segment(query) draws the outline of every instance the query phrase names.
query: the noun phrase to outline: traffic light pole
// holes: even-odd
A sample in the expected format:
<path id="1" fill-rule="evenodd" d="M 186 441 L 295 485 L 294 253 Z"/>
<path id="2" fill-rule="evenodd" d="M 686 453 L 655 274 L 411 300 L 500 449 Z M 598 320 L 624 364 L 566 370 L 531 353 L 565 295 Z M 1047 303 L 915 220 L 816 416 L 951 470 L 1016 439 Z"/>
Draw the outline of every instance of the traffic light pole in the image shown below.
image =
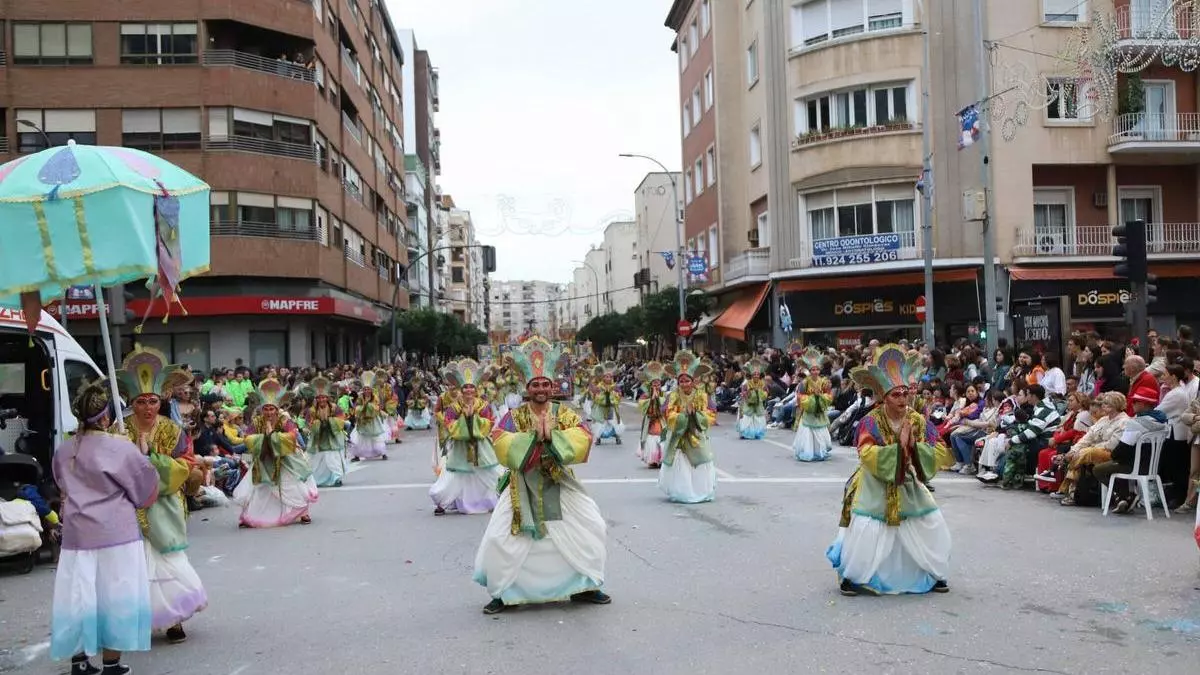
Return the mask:
<path id="1" fill-rule="evenodd" d="M 1111 233 L 1117 242 L 1111 254 L 1119 259 L 1113 270 L 1114 277 L 1128 279 L 1133 300 L 1127 312 L 1133 336 L 1139 340 L 1138 353 L 1145 358 L 1152 358 L 1152 352 L 1148 343 L 1148 307 L 1155 299 L 1157 277 L 1148 273 L 1146 230 L 1146 223 L 1142 220 L 1134 220 L 1114 227 Z"/>

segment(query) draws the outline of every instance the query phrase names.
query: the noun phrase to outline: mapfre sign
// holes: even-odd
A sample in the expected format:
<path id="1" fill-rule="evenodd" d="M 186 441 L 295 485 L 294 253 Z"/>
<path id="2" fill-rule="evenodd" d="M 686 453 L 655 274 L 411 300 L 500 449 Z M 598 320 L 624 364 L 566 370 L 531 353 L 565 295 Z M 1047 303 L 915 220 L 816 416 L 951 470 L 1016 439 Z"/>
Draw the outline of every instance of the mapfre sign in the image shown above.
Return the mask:
<path id="1" fill-rule="evenodd" d="M 294 313 L 322 313 L 321 299 L 277 298 L 267 298 L 262 300 L 261 305 L 261 309 L 265 312 Z"/>

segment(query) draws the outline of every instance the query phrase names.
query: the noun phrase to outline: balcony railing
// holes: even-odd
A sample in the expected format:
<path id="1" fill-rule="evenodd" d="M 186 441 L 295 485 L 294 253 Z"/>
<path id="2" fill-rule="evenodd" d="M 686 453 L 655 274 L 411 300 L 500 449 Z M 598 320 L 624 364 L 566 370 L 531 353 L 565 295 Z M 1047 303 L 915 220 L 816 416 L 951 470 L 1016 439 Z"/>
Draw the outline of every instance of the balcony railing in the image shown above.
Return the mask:
<path id="1" fill-rule="evenodd" d="M 302 160 L 315 163 L 319 160 L 316 146 L 233 135 L 235 136 L 208 136 L 205 141 L 207 150 L 216 152 L 225 151 L 267 155 Z"/>
<path id="2" fill-rule="evenodd" d="M 376 263 L 377 271 L 380 278 L 386 281 L 390 280 L 390 271 L 388 266 L 384 264 Z"/>
<path id="3" fill-rule="evenodd" d="M 731 281 L 748 276 L 764 276 L 770 273 L 770 251 L 766 248 L 753 249 L 733 257 L 726 261 L 724 269 L 724 281 Z"/>
<path id="4" fill-rule="evenodd" d="M 311 225 L 306 228 L 283 227 L 275 223 L 236 221 L 213 221 L 210 226 L 210 234 L 215 237 L 244 237 L 278 239 L 318 242 L 323 240 L 322 234 L 317 227 Z"/>
<path id="5" fill-rule="evenodd" d="M 6 54 L 4 50 L 0 49 L 0 66 L 6 65 Z"/>
<path id="6" fill-rule="evenodd" d="M 344 256 L 346 260 L 357 265 L 357 266 L 365 268 L 366 264 L 365 256 L 358 250 L 353 248 L 348 244 L 344 243 Z"/>
<path id="7" fill-rule="evenodd" d="M 1109 139 L 1109 152 L 1120 152 L 1126 144 L 1141 149 L 1152 149 L 1156 144 L 1164 149 L 1194 147 L 1200 150 L 1200 113 L 1126 113 L 1116 117 L 1113 122 L 1113 131 Z"/>
<path id="8" fill-rule="evenodd" d="M 1189 4 L 1174 3 L 1169 7 L 1161 7 L 1150 8 L 1127 5 L 1117 8 L 1115 20 L 1118 40 L 1150 41 L 1175 40 L 1189 40 L 1200 35 L 1200 31 L 1193 25 L 1196 10 Z"/>
<path id="9" fill-rule="evenodd" d="M 814 130 L 797 135 L 792 142 L 792 150 L 808 145 L 828 141 L 898 132 L 913 131 L 919 128 L 915 123 L 905 120 L 894 120 L 882 124 L 840 127 L 821 130 Z"/>
<path id="10" fill-rule="evenodd" d="M 341 52 L 341 60 L 351 75 L 351 79 L 361 86 L 361 67 L 355 58 L 351 55 L 349 51 L 342 49 Z"/>
<path id="11" fill-rule="evenodd" d="M 341 114 L 344 127 L 348 130 L 357 142 L 361 145 L 363 140 L 362 137 L 362 132 L 358 125 L 344 110 Z"/>
<path id="12" fill-rule="evenodd" d="M 229 66 L 247 69 L 310 83 L 316 82 L 314 71 L 303 65 L 234 50 L 223 49 L 204 50 L 203 61 L 204 66 Z"/>
<path id="13" fill-rule="evenodd" d="M 0 136 L 0 153 L 5 153 L 9 152 L 9 146 L 8 139 Z"/>
<path id="14" fill-rule="evenodd" d="M 1112 225 L 1077 225 L 1060 228 L 1031 228 L 1020 231 L 1013 252 L 1014 257 L 1111 257 L 1116 242 L 1111 233 Z M 1152 254 L 1189 254 L 1200 253 L 1200 223 L 1148 223 L 1146 227 L 1147 233 L 1147 253 Z"/>

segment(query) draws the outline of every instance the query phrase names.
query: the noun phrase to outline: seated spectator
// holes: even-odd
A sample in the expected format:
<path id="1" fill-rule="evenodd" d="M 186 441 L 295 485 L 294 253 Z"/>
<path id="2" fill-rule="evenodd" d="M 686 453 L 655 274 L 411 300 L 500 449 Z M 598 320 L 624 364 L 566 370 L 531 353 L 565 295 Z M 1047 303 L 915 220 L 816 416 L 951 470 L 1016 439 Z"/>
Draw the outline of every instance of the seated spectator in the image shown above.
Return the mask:
<path id="1" fill-rule="evenodd" d="M 1069 507 L 1076 503 L 1076 491 L 1081 478 L 1091 478 L 1091 467 L 1111 459 L 1112 452 L 1119 442 L 1128 418 L 1125 412 L 1126 404 L 1125 396 L 1119 392 L 1107 392 L 1097 397 L 1101 404 L 1101 415 L 1085 433 L 1060 460 L 1066 467 L 1065 476 L 1056 493 L 1063 496 L 1061 504 Z"/>
<path id="2" fill-rule="evenodd" d="M 1046 389 L 1041 385 L 1030 385 L 1027 390 L 1026 405 L 1032 406 L 1028 419 L 1011 426 L 1007 432 L 1009 443 L 1008 451 L 1003 459 L 1003 469 L 1001 473 L 1001 489 L 1018 489 L 1023 486 L 1025 477 L 1030 471 L 1030 459 L 1036 461 L 1037 453 L 1047 446 L 1053 434 L 1062 424 L 1062 418 L 1055 403 L 1048 397 Z"/>
<path id="3" fill-rule="evenodd" d="M 1023 379 L 1014 379 L 1010 384 L 1010 393 L 1001 403 L 998 412 L 998 423 L 996 429 L 976 441 L 977 454 L 976 463 L 978 467 L 977 478 L 985 482 L 999 480 L 999 474 L 996 470 L 1001 456 L 1008 447 L 1007 429 L 1018 422 L 1017 416 L 1025 402 L 1028 386 Z"/>
<path id="4" fill-rule="evenodd" d="M 983 403 L 978 391 L 974 385 L 966 385 L 963 396 L 955 401 L 948 418 L 938 429 L 940 436 L 945 444 L 950 445 L 950 435 L 966 421 L 976 419 L 982 411 Z M 955 383 L 950 386 L 955 394 L 959 385 Z M 958 465 L 958 467 L 950 469 L 956 471 L 961 470 L 962 466 Z"/>
<path id="5" fill-rule="evenodd" d="M 1065 468 L 1061 461 L 1055 462 L 1057 458 L 1065 456 L 1073 444 L 1080 440 L 1094 423 L 1102 414 L 1100 401 L 1092 401 L 1088 395 L 1068 387 L 1069 393 L 1066 400 L 1066 408 L 1067 414 L 1062 426 L 1052 437 L 1049 446 L 1041 451 L 1038 456 L 1038 473 L 1035 480 L 1035 485 L 1040 492 L 1057 492 L 1065 473 Z"/>
<path id="6" fill-rule="evenodd" d="M 1156 407 L 1159 402 L 1159 392 L 1156 384 L 1146 385 L 1138 383 L 1134 385 L 1130 395 L 1132 408 L 1135 414 L 1127 422 L 1109 461 L 1098 464 L 1092 468 L 1094 476 L 1101 486 L 1107 486 L 1112 475 L 1118 473 L 1131 473 L 1134 469 L 1133 462 L 1137 445 L 1144 434 L 1163 430 L 1167 428 L 1167 416 Z M 1117 514 L 1130 512 L 1133 502 L 1129 494 L 1128 481 L 1117 481 L 1109 498 L 1114 505 L 1113 509 Z M 1147 471 L 1151 457 L 1149 452 L 1144 452 L 1140 459 L 1139 471 Z"/>
<path id="7" fill-rule="evenodd" d="M 974 453 L 975 442 L 998 428 L 1001 404 L 1006 398 L 1001 388 L 990 391 L 983 406 L 974 417 L 964 419 L 949 435 L 951 449 L 955 457 L 957 469 L 952 465 L 951 470 L 956 470 L 963 475 L 975 475 Z"/>
<path id="8" fill-rule="evenodd" d="M 1167 418 L 1170 434 L 1163 447 L 1160 459 L 1159 474 L 1165 484 L 1164 488 L 1168 503 L 1174 507 L 1180 506 L 1186 500 L 1189 471 L 1191 435 L 1189 426 L 1182 419 L 1192 401 L 1185 383 L 1186 371 L 1177 360 L 1169 359 L 1161 379 L 1161 400 L 1157 407 Z"/>

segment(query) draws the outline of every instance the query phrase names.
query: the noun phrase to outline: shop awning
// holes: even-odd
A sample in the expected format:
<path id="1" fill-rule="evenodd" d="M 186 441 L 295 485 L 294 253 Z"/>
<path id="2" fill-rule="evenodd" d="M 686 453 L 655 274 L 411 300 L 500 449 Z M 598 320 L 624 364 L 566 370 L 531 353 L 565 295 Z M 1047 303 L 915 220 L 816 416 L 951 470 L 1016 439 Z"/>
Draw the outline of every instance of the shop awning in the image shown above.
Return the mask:
<path id="1" fill-rule="evenodd" d="M 696 323 L 693 329 L 693 335 L 701 335 L 706 333 L 708 328 L 719 318 L 719 314 L 717 315 L 703 314 Z"/>
<path id="2" fill-rule="evenodd" d="M 872 287 L 885 287 L 920 284 L 924 283 L 924 272 L 907 272 L 902 273 L 871 275 L 860 275 L 836 277 L 824 277 L 804 279 L 794 279 L 780 282 L 779 287 L 780 292 L 789 292 Z M 968 282 L 977 280 L 977 271 L 973 269 L 953 269 L 949 270 L 935 270 L 934 275 L 935 282 Z"/>
<path id="3" fill-rule="evenodd" d="M 746 329 L 759 310 L 769 291 L 769 285 L 765 283 L 760 283 L 757 288 L 753 287 L 748 288 L 741 297 L 731 305 L 712 323 L 712 327 L 721 335 L 741 341 L 746 341 Z"/>
<path id="4" fill-rule="evenodd" d="M 1078 280 L 1097 280 L 1114 278 L 1112 266 L 1105 265 L 1101 266 L 1075 267 L 1044 267 L 1014 266 L 1009 268 L 1009 273 L 1012 279 L 1018 281 L 1049 281 L 1073 279 Z M 1187 264 L 1150 264 L 1150 272 L 1162 278 L 1200 276 L 1200 265 L 1191 263 Z"/>

